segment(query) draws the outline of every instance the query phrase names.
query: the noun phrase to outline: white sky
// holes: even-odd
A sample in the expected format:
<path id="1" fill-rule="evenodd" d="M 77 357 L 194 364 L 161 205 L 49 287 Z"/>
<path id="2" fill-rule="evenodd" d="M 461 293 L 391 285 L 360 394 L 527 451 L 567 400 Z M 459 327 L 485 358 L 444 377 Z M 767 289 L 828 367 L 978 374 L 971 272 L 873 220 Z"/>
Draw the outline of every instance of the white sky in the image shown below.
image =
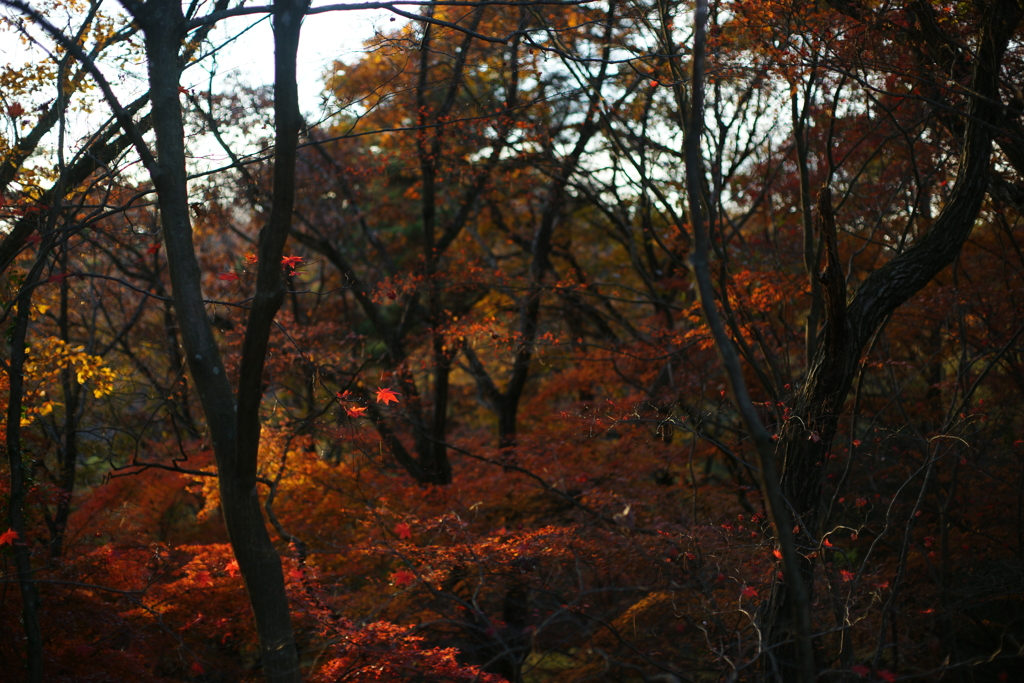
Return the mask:
<path id="1" fill-rule="evenodd" d="M 364 41 L 374 36 L 375 26 L 385 30 L 394 28 L 395 24 L 389 22 L 390 13 L 382 11 L 349 11 L 324 13 L 308 16 L 303 23 L 298 56 L 298 80 L 301 109 L 305 114 L 315 116 L 319 109 L 325 74 L 335 60 L 350 61 L 357 59 Z M 269 18 L 258 20 L 253 17 L 239 17 L 225 21 L 211 36 L 214 43 L 247 27 L 253 26 L 241 40 L 228 47 L 218 58 L 218 70 L 222 75 L 222 81 L 234 75 L 251 85 L 269 84 L 273 82 L 273 41 Z M 205 89 L 206 82 L 198 82 L 203 77 L 200 72 L 192 76 L 186 73 L 186 79 L 196 77 L 197 82 L 184 82 L 185 86 L 197 86 Z"/>
<path id="2" fill-rule="evenodd" d="M 380 11 L 347 11 L 311 15 L 305 19 L 300 39 L 297 74 L 301 109 L 307 120 L 316 121 L 322 117 L 321 95 L 326 74 L 334 61 L 355 61 L 360 57 L 364 42 L 375 35 L 375 27 L 387 32 L 402 24 L 390 22 L 391 13 Z M 230 42 L 216 54 L 216 63 L 205 61 L 186 69 L 182 78 L 182 86 L 203 91 L 209 86 L 209 69 L 215 68 L 214 91 L 223 91 L 239 82 L 250 87 L 273 84 L 274 48 L 270 20 L 268 16 L 252 15 L 225 19 L 209 36 L 211 45 L 217 46 L 240 34 L 240 39 Z M 130 101 L 147 89 L 144 65 L 119 70 L 110 63 L 101 63 L 102 70 L 123 104 Z M 16 69 L 44 58 L 40 50 L 24 45 L 13 30 L 0 31 L 0 65 L 9 65 Z M 89 134 L 100 120 L 106 120 L 110 112 L 104 104 L 86 110 L 73 106 L 68 115 L 68 150 L 76 147 L 75 139 Z M 192 145 L 196 170 L 210 166 L 217 167 L 226 162 L 227 157 L 213 141 L 193 139 Z M 52 94 L 46 90 L 31 101 L 24 100 L 20 102 L 28 111 L 46 100 L 52 101 Z M 41 143 L 40 150 L 53 150 L 57 138 L 52 131 Z M 119 5 L 113 0 L 106 0 L 104 6 L 109 13 L 118 12 Z M 246 140 L 232 135 L 238 152 L 245 152 Z M 48 17 L 60 26 L 68 26 L 68 17 Z M 12 103 L 0 91 L 0 105 L 6 106 Z M 0 14 L 13 18 L 19 15 L 6 8 Z M 42 32 L 35 28 L 33 35 L 42 37 Z M 100 99 L 95 90 L 89 98 Z M 40 39 L 45 46 L 50 40 Z"/>
<path id="3" fill-rule="evenodd" d="M 319 96 L 322 91 L 325 73 L 335 60 L 351 61 L 358 58 L 364 41 L 373 37 L 375 26 L 387 31 L 398 25 L 389 21 L 391 14 L 383 11 L 348 11 L 317 14 L 307 17 L 303 24 L 298 57 L 298 77 L 301 108 L 306 115 L 314 115 L 319 109 Z M 217 56 L 218 85 L 238 79 L 251 86 L 273 83 L 273 41 L 269 17 L 254 15 L 231 18 L 222 21 L 209 37 L 214 45 L 222 43 L 230 36 L 243 33 L 242 38 L 227 45 Z M 24 45 L 13 31 L 0 31 L 0 63 L 16 66 L 40 59 L 41 54 Z M 132 90 L 144 86 L 144 71 L 131 74 L 115 74 L 104 68 L 107 77 L 126 101 L 132 96 Z M 183 74 L 183 86 L 204 89 L 208 86 L 206 69 L 190 68 Z M 119 5 L 113 0 L 106 0 L 107 12 L 118 13 Z M 12 18 L 19 16 L 14 10 L 4 9 L 0 13 Z M 63 26 L 68 19 L 53 16 L 51 20 Z M 40 37 L 43 33 L 37 29 L 31 32 Z"/>

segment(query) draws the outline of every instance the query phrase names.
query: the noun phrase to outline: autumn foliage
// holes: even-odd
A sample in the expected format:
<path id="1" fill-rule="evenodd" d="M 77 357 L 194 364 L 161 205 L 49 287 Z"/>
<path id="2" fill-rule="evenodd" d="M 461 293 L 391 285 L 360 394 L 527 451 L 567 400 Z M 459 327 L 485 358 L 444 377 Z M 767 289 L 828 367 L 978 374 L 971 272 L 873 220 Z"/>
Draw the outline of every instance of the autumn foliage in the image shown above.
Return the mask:
<path id="1" fill-rule="evenodd" d="M 684 3 L 434 6 L 384 26 L 363 53 L 336 63 L 324 80 L 324 116 L 305 121 L 295 161 L 294 204 L 284 256 L 262 260 L 260 231 L 275 205 L 273 91 L 236 84 L 181 88 L 189 163 L 189 215 L 209 322 L 231 385 L 237 387 L 258 280 L 272 267 L 286 286 L 262 366 L 256 494 L 281 561 L 302 677 L 317 682 L 777 681 L 785 650 L 765 634 L 783 580 L 781 548 L 766 509 L 756 451 L 701 309 L 689 261 L 695 247 L 682 170 L 690 92 L 693 7 Z M 852 380 L 831 423 L 808 410 L 803 392 L 830 331 L 822 264 L 830 261 L 817 191 L 831 187 L 837 230 L 835 258 L 849 293 L 928 237 L 963 190 L 959 172 L 982 40 L 991 33 L 990 3 L 736 2 L 711 5 L 702 168 L 717 300 L 760 419 L 781 449 L 822 444 L 812 523 L 796 515 L 794 532 L 809 587 L 815 662 L 822 681 L 1013 681 L 1024 666 L 1024 202 L 1020 33 L 1014 22 L 998 71 L 1001 102 L 986 190 L 956 259 L 894 310 L 851 360 Z M 0 503 L 12 513 L 0 523 L 0 682 L 27 679 L 25 605 L 37 602 L 45 681 L 260 681 L 265 675 L 250 594 L 225 526 L 215 446 L 186 354 L 153 184 L 114 120 L 74 138 L 75 156 L 57 162 L 43 140 L 69 112 L 106 106 L 65 44 L 37 68 L 5 66 L 0 151 L 0 322 L 5 332 L 0 400 L 10 458 L 0 465 Z M 85 5 L 66 8 L 93 60 L 125 65 L 144 54 L 119 14 L 90 13 Z M 130 112 L 148 135 L 147 104 Z"/>

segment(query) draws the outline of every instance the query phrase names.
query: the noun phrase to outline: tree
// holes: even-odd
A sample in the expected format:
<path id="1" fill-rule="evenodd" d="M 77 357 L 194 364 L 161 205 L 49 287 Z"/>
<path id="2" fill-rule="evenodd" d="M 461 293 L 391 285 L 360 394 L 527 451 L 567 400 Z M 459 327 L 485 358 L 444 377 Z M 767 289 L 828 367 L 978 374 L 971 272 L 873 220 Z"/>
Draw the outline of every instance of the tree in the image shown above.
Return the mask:
<path id="1" fill-rule="evenodd" d="M 852 382 L 859 371 L 862 352 L 892 313 L 954 262 L 979 217 L 990 173 L 993 128 L 999 124 L 1000 75 L 1009 42 L 1017 29 L 1020 9 L 1014 3 L 996 4 L 980 8 L 973 63 L 964 100 L 966 107 L 956 184 L 931 227 L 912 243 L 902 242 L 896 256 L 862 280 L 850 301 L 839 251 L 828 176 L 818 199 L 816 237 L 810 220 L 807 140 L 802 117 L 794 117 L 804 219 L 804 259 L 810 280 L 812 304 L 806 324 L 806 369 L 774 448 L 749 397 L 734 343 L 717 309 L 710 270 L 704 214 L 722 201 L 707 194 L 699 147 L 705 74 L 702 58 L 706 9 L 697 4 L 695 34 L 687 155 L 688 194 L 691 219 L 696 232 L 696 250 L 691 259 L 705 311 L 723 361 L 734 402 L 759 449 L 764 497 L 780 543 L 786 581 L 777 583 L 764 613 L 769 648 L 782 646 L 769 670 L 781 680 L 814 680 L 816 667 L 811 649 L 810 590 L 814 582 L 814 563 L 798 557 L 794 542 L 808 549 L 818 546 L 822 533 L 824 468 Z M 933 39 L 948 40 L 934 22 L 930 6 L 920 6 L 918 18 L 922 30 L 913 34 L 922 55 L 934 49 Z M 844 4 L 840 9 L 864 22 L 868 11 Z M 795 517 L 799 537 L 794 541 L 788 528 Z M 774 458 L 781 459 L 781 476 L 776 481 Z M 763 389 L 777 396 L 779 388 L 770 382 Z M 824 253 L 825 268 L 817 272 L 818 255 Z M 811 67 L 811 79 L 815 79 L 816 56 Z M 757 376 L 763 380 L 772 376 L 763 370 Z M 796 647 L 788 646 L 795 633 Z"/>
<path id="2" fill-rule="evenodd" d="M 210 428 L 218 461 L 222 504 L 238 562 L 247 584 L 261 642 L 267 680 L 299 680 L 299 672 L 280 560 L 268 536 L 256 491 L 256 455 L 259 443 L 262 370 L 269 331 L 284 294 L 279 264 L 290 224 L 294 192 L 292 178 L 299 125 L 295 72 L 295 54 L 305 5 L 277 3 L 274 8 L 276 73 L 275 122 L 280 135 L 276 149 L 274 207 L 260 242 L 261 264 L 242 357 L 238 398 L 230 387 L 205 308 L 190 221 L 185 158 L 185 140 L 180 101 L 181 52 L 186 34 L 186 18 L 177 2 L 144 4 L 130 3 L 124 5 L 144 32 L 156 153 L 152 152 L 130 114 L 120 103 L 89 55 L 32 8 L 20 3 L 9 3 L 43 29 L 86 68 L 98 84 L 121 127 L 132 142 L 154 184 L 160 208 L 163 235 L 184 350 Z M 12 401 L 8 420 L 10 457 L 21 459 L 11 445 L 17 442 L 20 405 Z M 40 653 L 30 646 L 32 678 L 41 679 Z M 24 601 L 27 610 L 34 600 L 27 592 Z M 17 484 L 17 463 L 12 459 L 12 473 Z M 20 316 L 27 322 L 27 300 Z"/>

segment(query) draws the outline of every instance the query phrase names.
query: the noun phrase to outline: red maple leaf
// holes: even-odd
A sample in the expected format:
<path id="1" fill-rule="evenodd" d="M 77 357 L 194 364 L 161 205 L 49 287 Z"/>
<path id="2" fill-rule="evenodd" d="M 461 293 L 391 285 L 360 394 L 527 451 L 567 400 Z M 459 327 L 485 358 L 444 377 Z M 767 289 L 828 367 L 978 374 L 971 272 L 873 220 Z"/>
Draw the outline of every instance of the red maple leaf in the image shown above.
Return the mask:
<path id="1" fill-rule="evenodd" d="M 17 532 L 10 528 L 9 530 L 0 535 L 0 546 L 6 545 L 8 544 L 12 545 L 19 537 Z"/>
<path id="2" fill-rule="evenodd" d="M 393 290 L 389 290 L 386 295 L 388 299 L 393 300 L 397 299 L 397 293 Z"/>
<path id="3" fill-rule="evenodd" d="M 411 572 L 403 569 L 398 571 L 391 575 L 392 583 L 397 586 L 402 587 L 411 585 L 415 580 L 415 575 Z"/>
<path id="4" fill-rule="evenodd" d="M 351 391 L 346 389 L 345 391 L 336 393 L 336 397 L 340 400 L 348 400 L 351 396 Z"/>
<path id="5" fill-rule="evenodd" d="M 49 283 L 62 283 L 71 275 L 67 273 L 61 273 L 63 274 L 52 275 L 46 282 Z"/>
<path id="6" fill-rule="evenodd" d="M 213 578 L 209 571 L 201 571 L 192 576 L 193 580 L 198 587 L 210 587 L 213 583 Z"/>
<path id="7" fill-rule="evenodd" d="M 367 409 L 364 405 L 363 407 L 358 407 L 346 408 L 346 413 L 349 417 L 354 418 L 358 418 L 365 417 L 364 413 L 365 413 Z"/>
<path id="8" fill-rule="evenodd" d="M 758 594 L 757 590 L 751 587 L 747 586 L 741 590 L 741 596 L 749 598 L 757 598 Z"/>
<path id="9" fill-rule="evenodd" d="M 218 279 L 226 281 L 234 281 L 239 280 L 239 276 L 236 273 L 230 272 L 226 273 L 222 273 L 218 275 Z"/>
<path id="10" fill-rule="evenodd" d="M 409 540 L 412 536 L 412 531 L 410 526 L 406 523 L 402 522 L 397 524 L 394 529 L 394 532 L 398 535 L 400 539 L 405 540 Z"/>
<path id="11" fill-rule="evenodd" d="M 301 256 L 284 256 L 281 261 L 281 264 L 287 268 L 293 269 L 304 260 Z"/>
<path id="12" fill-rule="evenodd" d="M 880 678 L 887 683 L 891 683 L 897 680 L 898 676 L 895 674 L 887 670 L 879 670 L 877 673 Z"/>
<path id="13" fill-rule="evenodd" d="M 232 560 L 225 565 L 225 570 L 230 577 L 235 577 L 239 574 L 240 570 L 237 560 Z"/>
<path id="14" fill-rule="evenodd" d="M 7 112 L 10 117 L 15 118 L 19 117 L 25 113 L 23 106 L 19 103 L 16 102 L 7 107 Z"/>
<path id="15" fill-rule="evenodd" d="M 860 676 L 865 677 L 870 673 L 870 669 L 866 666 L 858 664 L 851 667 L 851 672 Z"/>
<path id="16" fill-rule="evenodd" d="M 846 582 L 852 581 L 855 576 L 853 572 L 846 570 L 840 570 L 840 575 L 843 581 Z"/>
<path id="17" fill-rule="evenodd" d="M 389 388 L 381 388 L 379 386 L 376 395 L 376 399 L 378 403 L 383 402 L 386 406 L 391 402 L 398 402 L 397 393 Z"/>
<path id="18" fill-rule="evenodd" d="M 147 248 L 146 253 L 150 255 L 157 253 L 161 247 L 161 243 L 155 243 Z"/>

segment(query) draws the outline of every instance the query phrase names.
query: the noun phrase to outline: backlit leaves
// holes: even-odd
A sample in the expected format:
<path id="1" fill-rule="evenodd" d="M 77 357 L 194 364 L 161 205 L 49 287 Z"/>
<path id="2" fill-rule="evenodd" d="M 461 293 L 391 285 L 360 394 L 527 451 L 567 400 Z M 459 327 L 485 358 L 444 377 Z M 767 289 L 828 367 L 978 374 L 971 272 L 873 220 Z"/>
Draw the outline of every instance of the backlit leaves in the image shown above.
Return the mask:
<path id="1" fill-rule="evenodd" d="M 376 394 L 376 401 L 379 403 L 383 403 L 386 405 L 393 402 L 398 403 L 398 394 L 390 388 L 378 388 Z"/>

